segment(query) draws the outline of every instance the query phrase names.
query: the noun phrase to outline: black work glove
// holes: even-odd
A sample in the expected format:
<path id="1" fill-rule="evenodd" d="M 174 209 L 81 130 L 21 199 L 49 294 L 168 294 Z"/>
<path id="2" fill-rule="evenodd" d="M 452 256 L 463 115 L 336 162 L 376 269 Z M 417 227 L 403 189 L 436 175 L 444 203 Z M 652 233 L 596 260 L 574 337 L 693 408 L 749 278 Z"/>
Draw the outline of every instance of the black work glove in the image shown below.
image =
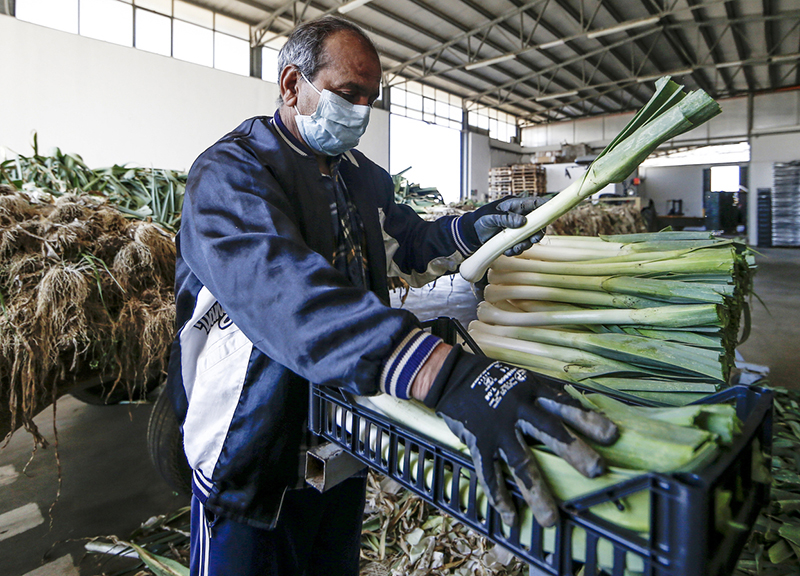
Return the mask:
<path id="1" fill-rule="evenodd" d="M 537 197 L 528 197 L 524 198 L 510 197 L 490 204 L 478 210 L 479 214 L 474 223 L 474 228 L 479 240 L 482 244 L 505 228 L 519 228 L 527 222 L 525 216 L 546 202 L 545 198 Z M 540 230 L 525 240 L 517 244 L 505 252 L 506 256 L 518 255 L 529 248 L 535 243 L 540 241 L 544 235 L 544 231 Z M 485 215 L 480 215 L 481 210 L 487 212 Z"/>
<path id="2" fill-rule="evenodd" d="M 566 422 L 582 434 L 605 445 L 616 439 L 618 432 L 616 426 L 602 415 L 585 409 L 553 380 L 521 368 L 465 352 L 456 345 L 446 359 L 424 402 L 445 420 L 451 430 L 469 448 L 479 480 L 491 504 L 500 514 L 504 523 L 512 526 L 516 520 L 516 511 L 505 484 L 500 459 L 504 460 L 537 522 L 543 526 L 552 526 L 557 518 L 557 506 L 523 437 L 524 433 L 542 442 L 587 477 L 595 477 L 605 472 L 605 465 L 601 457 L 586 443 L 565 427 Z"/>

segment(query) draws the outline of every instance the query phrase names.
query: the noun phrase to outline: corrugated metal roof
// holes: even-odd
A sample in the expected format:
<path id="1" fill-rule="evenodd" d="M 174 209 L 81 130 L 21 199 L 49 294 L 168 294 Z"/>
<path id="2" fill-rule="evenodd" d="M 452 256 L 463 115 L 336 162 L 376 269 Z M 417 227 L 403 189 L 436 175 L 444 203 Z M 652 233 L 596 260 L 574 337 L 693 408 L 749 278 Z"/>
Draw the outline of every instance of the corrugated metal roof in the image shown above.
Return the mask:
<path id="1" fill-rule="evenodd" d="M 344 15 L 366 29 L 379 48 L 388 86 L 412 80 L 449 91 L 467 100 L 468 107 L 494 107 L 519 116 L 524 122 L 535 123 L 635 110 L 652 95 L 654 78 L 668 74 L 691 89 L 704 88 L 714 99 L 800 86 L 800 4 L 795 0 L 529 0 L 371 0 Z M 297 23 L 328 13 L 336 13 L 348 1 L 321 0 L 189 0 L 193 3 L 245 21 L 253 27 L 252 44 L 259 45 L 291 31 Z"/>

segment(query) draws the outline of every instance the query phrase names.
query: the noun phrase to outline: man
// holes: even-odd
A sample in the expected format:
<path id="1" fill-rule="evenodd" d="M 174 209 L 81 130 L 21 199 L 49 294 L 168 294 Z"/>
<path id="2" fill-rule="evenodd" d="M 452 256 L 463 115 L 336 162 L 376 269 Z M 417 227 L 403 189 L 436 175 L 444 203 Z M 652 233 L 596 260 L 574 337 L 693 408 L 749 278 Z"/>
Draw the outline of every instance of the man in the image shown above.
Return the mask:
<path id="1" fill-rule="evenodd" d="M 470 447 L 488 497 L 509 524 L 516 514 L 505 490 L 499 461 L 505 459 L 540 522 L 553 524 L 557 510 L 522 440 L 521 430 L 551 446 L 589 476 L 602 472 L 601 459 L 563 426 L 562 419 L 592 437 L 608 442 L 615 433 L 614 426 L 597 414 L 585 412 L 562 393 L 526 371 L 465 353 L 422 331 L 412 313 L 388 307 L 387 273 L 399 275 L 418 286 L 451 271 L 484 241 L 506 226 L 520 226 L 535 203 L 514 198 L 457 218 L 447 216 L 433 223 L 424 222 L 408 207 L 395 205 L 391 177 L 354 148 L 366 127 L 371 106 L 379 94 L 381 71 L 377 51 L 362 31 L 345 20 L 329 17 L 298 26 L 279 54 L 281 106 L 275 116 L 249 119 L 202 154 L 190 170 L 178 243 L 176 294 L 179 332 L 170 359 L 169 391 L 183 425 L 185 451 L 193 472 L 191 573 L 216 575 L 357 575 L 361 518 L 364 504 L 364 476 L 350 479 L 323 495 L 304 487 L 299 471 L 302 448 L 311 440 L 305 426 L 309 381 L 368 396 L 382 391 L 404 399 L 417 398 L 434 407 Z M 529 247 L 536 237 L 513 248 L 517 251 Z"/>

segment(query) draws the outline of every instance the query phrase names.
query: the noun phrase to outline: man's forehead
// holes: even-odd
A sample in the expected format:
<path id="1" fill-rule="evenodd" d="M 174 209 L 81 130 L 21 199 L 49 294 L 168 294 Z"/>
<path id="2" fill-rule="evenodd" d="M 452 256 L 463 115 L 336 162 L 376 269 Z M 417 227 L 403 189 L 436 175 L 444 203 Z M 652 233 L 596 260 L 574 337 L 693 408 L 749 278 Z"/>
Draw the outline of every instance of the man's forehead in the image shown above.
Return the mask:
<path id="1" fill-rule="evenodd" d="M 350 64 L 357 62 L 363 66 L 375 65 L 378 70 L 378 76 L 380 76 L 380 61 L 376 50 L 370 42 L 359 34 L 345 30 L 333 33 L 323 42 L 322 49 L 324 53 L 323 58 L 326 67 L 330 65 Z"/>

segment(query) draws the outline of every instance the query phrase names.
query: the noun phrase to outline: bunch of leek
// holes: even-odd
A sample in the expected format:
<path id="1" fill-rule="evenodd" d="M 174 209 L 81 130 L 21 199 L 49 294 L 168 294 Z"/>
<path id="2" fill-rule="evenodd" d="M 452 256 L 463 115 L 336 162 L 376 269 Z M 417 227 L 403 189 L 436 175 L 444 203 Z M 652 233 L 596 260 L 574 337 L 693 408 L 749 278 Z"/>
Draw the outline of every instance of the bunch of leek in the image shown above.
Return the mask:
<path id="1" fill-rule="evenodd" d="M 467 281 L 476 282 L 483 277 L 492 261 L 504 252 L 537 231 L 542 229 L 585 199 L 609 184 L 621 182 L 651 153 L 662 143 L 702 124 L 720 112 L 720 106 L 702 90 L 687 93 L 667 76 L 657 80 L 655 94 L 592 163 L 583 177 L 562 191 L 548 202 L 527 216 L 527 223 L 520 228 L 504 230 L 493 237 L 460 265 L 460 273 Z"/>
<path id="2" fill-rule="evenodd" d="M 749 318 L 747 302 L 755 267 L 752 253 L 740 242 L 719 239 L 706 232 L 663 232 L 597 238 L 550 236 L 517 258 L 499 257 L 492 265 L 477 320 L 470 325 L 470 333 L 486 355 L 576 382 L 606 392 L 612 391 L 666 404 L 684 404 L 715 391 L 729 379 L 740 334 L 740 317 Z"/>

